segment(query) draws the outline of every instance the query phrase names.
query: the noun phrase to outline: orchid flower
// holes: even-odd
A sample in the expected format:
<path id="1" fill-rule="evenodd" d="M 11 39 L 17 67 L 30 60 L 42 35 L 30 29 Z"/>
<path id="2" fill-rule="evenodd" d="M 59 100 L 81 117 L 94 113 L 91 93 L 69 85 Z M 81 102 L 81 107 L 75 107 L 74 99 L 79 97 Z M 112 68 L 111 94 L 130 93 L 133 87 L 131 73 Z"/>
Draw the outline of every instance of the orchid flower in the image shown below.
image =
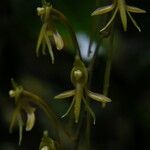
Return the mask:
<path id="1" fill-rule="evenodd" d="M 124 31 L 127 31 L 127 14 L 131 20 L 133 24 L 138 30 L 140 33 L 141 31 L 141 30 L 137 23 L 136 22 L 133 18 L 130 13 L 146 13 L 146 11 L 142 9 L 132 6 L 127 5 L 125 0 L 113 0 L 113 4 L 106 6 L 98 8 L 91 14 L 93 16 L 97 15 L 101 15 L 109 12 L 113 12 L 112 16 L 111 18 L 105 26 L 106 27 L 104 27 L 99 31 L 101 32 L 107 29 L 111 24 L 115 18 L 115 17 L 117 13 L 118 12 L 119 12 L 122 24 Z"/>
<path id="2" fill-rule="evenodd" d="M 74 106 L 74 110 L 75 122 L 78 123 L 81 109 L 81 106 L 82 100 L 85 105 L 86 109 L 91 115 L 93 118 L 94 125 L 95 123 L 96 118 L 93 111 L 90 107 L 88 103 L 86 98 L 87 96 L 92 99 L 96 101 L 101 102 L 103 105 L 109 102 L 111 102 L 111 99 L 103 95 L 96 93 L 92 92 L 86 88 L 88 79 L 88 73 L 87 69 L 82 61 L 77 57 L 75 60 L 74 65 L 71 72 L 71 79 L 73 86 L 74 84 L 75 89 L 67 91 L 64 92 L 54 97 L 56 99 L 62 99 L 66 98 L 73 97 L 73 99 L 69 108 L 65 114 L 61 117 L 65 117 L 70 111 Z"/>
<path id="3" fill-rule="evenodd" d="M 42 7 L 38 7 L 37 10 L 38 16 L 40 16 L 42 20 L 43 24 L 40 31 L 37 43 L 36 51 L 37 57 L 39 54 L 40 47 L 42 47 L 42 53 L 45 54 L 45 51 L 47 45 L 47 47 L 53 64 L 54 62 L 54 55 L 53 53 L 51 43 L 53 38 L 53 40 L 56 46 L 57 50 L 61 50 L 64 46 L 64 43 L 61 36 L 54 25 L 53 21 L 52 12 L 52 5 L 48 4 L 50 3 L 46 3 L 42 5 L 44 6 Z"/>
<path id="4" fill-rule="evenodd" d="M 12 118 L 10 126 L 10 132 L 12 132 L 12 129 L 17 121 L 19 128 L 19 146 L 21 143 L 22 139 L 22 135 L 24 123 L 23 116 L 22 118 L 23 113 L 25 113 L 27 117 L 26 120 L 26 129 L 24 130 L 29 131 L 33 128 L 33 127 L 35 123 L 35 108 L 31 106 L 28 100 L 27 99 L 23 99 L 22 95 L 23 89 L 23 87 L 22 86 L 18 86 L 15 82 L 16 81 L 12 80 L 12 84 L 14 89 L 9 91 L 9 93 L 10 97 L 15 98 L 15 101 L 16 107 L 12 115 Z"/>

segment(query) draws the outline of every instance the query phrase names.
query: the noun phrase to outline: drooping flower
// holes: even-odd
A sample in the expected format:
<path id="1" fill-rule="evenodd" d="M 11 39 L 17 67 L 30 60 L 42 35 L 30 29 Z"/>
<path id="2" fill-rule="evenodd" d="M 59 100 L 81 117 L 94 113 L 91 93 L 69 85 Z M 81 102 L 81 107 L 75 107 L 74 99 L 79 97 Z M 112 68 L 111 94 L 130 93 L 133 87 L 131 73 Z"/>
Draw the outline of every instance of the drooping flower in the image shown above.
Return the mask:
<path id="1" fill-rule="evenodd" d="M 22 138 L 23 127 L 24 125 L 23 113 L 25 113 L 27 117 L 26 118 L 25 126 L 26 126 L 25 130 L 28 131 L 30 131 L 33 127 L 35 123 L 35 108 L 31 106 L 28 100 L 27 99 L 23 99 L 22 95 L 23 89 L 23 87 L 22 86 L 18 86 L 14 81 L 15 80 L 12 80 L 12 84 L 14 89 L 9 91 L 9 93 L 10 97 L 15 98 L 15 104 L 16 106 L 14 111 L 12 115 L 12 118 L 10 126 L 10 132 L 12 132 L 12 130 L 16 122 L 18 123 L 19 129 L 19 145 L 21 144 Z"/>
<path id="2" fill-rule="evenodd" d="M 54 62 L 54 55 L 53 53 L 51 44 L 52 40 L 53 40 L 55 44 L 57 49 L 60 50 L 64 47 L 64 43 L 62 38 L 58 31 L 57 30 L 53 22 L 52 4 L 51 6 L 49 3 L 45 3 L 44 2 L 43 7 L 38 7 L 37 10 L 38 16 L 40 16 L 42 20 L 43 24 L 40 31 L 37 43 L 36 52 L 37 56 L 39 55 L 39 51 L 41 47 L 42 49 L 42 53 L 45 54 L 45 51 L 47 45 L 47 47 L 53 64 Z"/>
<path id="3" fill-rule="evenodd" d="M 12 119 L 10 125 L 10 132 L 12 132 L 12 130 L 15 124 L 18 123 L 19 129 L 19 145 L 20 145 L 22 140 L 22 136 L 24 124 L 25 124 L 25 129 L 26 131 L 30 131 L 33 127 L 35 123 L 35 108 L 32 106 L 35 105 L 39 107 L 39 108 L 43 110 L 51 122 L 54 126 L 56 130 L 57 131 L 58 131 L 58 127 L 63 130 L 58 120 L 56 115 L 54 114 L 53 110 L 50 105 L 49 105 L 41 98 L 37 95 L 24 89 L 23 87 L 19 85 L 12 79 L 12 83 L 13 89 L 9 91 L 9 93 L 10 97 L 14 98 L 15 102 L 15 106 L 16 106 L 12 115 Z M 64 131 L 64 132 L 66 135 L 68 134 Z M 26 114 L 26 119 L 25 117 Z"/>
<path id="4" fill-rule="evenodd" d="M 119 12 L 122 24 L 124 31 L 127 31 L 127 14 L 131 20 L 133 24 L 139 31 L 140 33 L 141 31 L 141 30 L 139 26 L 138 26 L 136 22 L 133 18 L 130 13 L 146 13 L 146 11 L 142 9 L 132 6 L 127 5 L 125 0 L 113 0 L 113 4 L 107 6 L 101 7 L 97 9 L 91 14 L 92 16 L 105 14 L 106 13 L 113 11 L 113 14 L 111 18 L 105 26 L 105 27 L 100 30 L 100 32 L 101 32 L 107 29 L 111 24 L 115 18 L 115 17 L 117 13 L 118 12 Z"/>
<path id="5" fill-rule="evenodd" d="M 73 107 L 74 105 L 74 110 L 75 122 L 78 123 L 81 109 L 81 106 L 82 100 L 85 105 L 86 109 L 91 115 L 93 117 L 94 123 L 95 124 L 96 117 L 93 111 L 90 107 L 86 99 L 87 96 L 94 100 L 102 103 L 103 105 L 109 102 L 111 102 L 111 99 L 103 95 L 89 91 L 86 86 L 87 86 L 88 77 L 88 73 L 87 69 L 82 61 L 77 57 L 75 60 L 74 65 L 71 72 L 71 81 L 75 88 L 75 89 L 67 91 L 64 92 L 54 97 L 56 99 L 63 99 L 71 97 L 73 97 L 73 99 L 69 108 L 65 114 L 61 117 L 65 117 L 70 111 Z"/>

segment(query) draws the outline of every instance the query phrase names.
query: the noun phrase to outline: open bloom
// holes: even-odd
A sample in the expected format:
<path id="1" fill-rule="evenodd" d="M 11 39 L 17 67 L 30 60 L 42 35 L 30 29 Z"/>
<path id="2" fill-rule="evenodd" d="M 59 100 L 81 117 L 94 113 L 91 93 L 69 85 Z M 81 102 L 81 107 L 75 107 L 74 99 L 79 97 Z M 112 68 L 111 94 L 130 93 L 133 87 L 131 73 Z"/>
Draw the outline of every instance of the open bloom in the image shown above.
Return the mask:
<path id="1" fill-rule="evenodd" d="M 94 100 L 103 103 L 101 104 L 105 104 L 112 101 L 107 97 L 103 95 L 89 91 L 86 87 L 88 78 L 88 73 L 86 68 L 83 62 L 78 58 L 76 58 L 74 64 L 74 66 L 71 72 L 71 80 L 75 88 L 75 89 L 67 91 L 64 92 L 54 97 L 56 99 L 62 99 L 66 98 L 73 97 L 72 103 L 67 111 L 62 117 L 64 117 L 69 113 L 73 106 L 74 106 L 74 110 L 75 122 L 77 123 L 79 120 L 81 105 L 82 100 L 85 105 L 86 109 L 91 115 L 93 117 L 94 123 L 95 125 L 95 115 L 93 111 L 90 107 L 86 99 L 87 97 L 87 96 Z"/>
<path id="2" fill-rule="evenodd" d="M 27 117 L 26 118 L 26 131 L 30 131 L 33 127 L 35 123 L 35 108 L 30 105 L 28 100 L 27 99 L 23 99 L 22 94 L 23 90 L 22 86 L 18 86 L 12 79 L 13 88 L 15 89 L 9 91 L 10 98 L 11 97 L 15 98 L 15 101 L 16 107 L 12 115 L 12 118 L 10 126 L 10 132 L 12 132 L 12 129 L 17 121 L 19 128 L 19 145 L 21 144 L 22 138 L 23 127 L 24 125 L 23 113 L 25 113 Z"/>
<path id="3" fill-rule="evenodd" d="M 53 18 L 52 9 L 53 9 L 51 5 L 48 3 L 47 3 L 42 6 L 44 7 L 38 7 L 37 10 L 38 15 L 41 17 L 43 24 L 41 28 L 41 30 L 38 38 L 36 50 L 37 57 L 39 54 L 40 47 L 42 47 L 42 53 L 45 54 L 45 51 L 47 45 L 47 47 L 53 64 L 54 62 L 54 55 L 52 50 L 51 41 L 53 40 L 55 44 L 57 49 L 60 50 L 63 48 L 64 44 L 61 36 L 55 27 L 53 23 Z"/>
<path id="4" fill-rule="evenodd" d="M 113 14 L 111 18 L 104 28 L 103 28 L 99 31 L 101 32 L 107 29 L 113 21 L 118 11 L 120 14 L 120 16 L 122 24 L 124 31 L 127 31 L 127 13 L 135 27 L 139 30 L 140 33 L 141 31 L 141 30 L 139 26 L 138 26 L 136 22 L 131 15 L 130 12 L 133 13 L 145 13 L 146 11 L 142 9 L 132 6 L 127 5 L 125 0 L 113 0 L 113 4 L 112 4 L 108 6 L 101 7 L 97 9 L 91 14 L 92 16 L 96 15 L 100 15 L 113 11 Z"/>

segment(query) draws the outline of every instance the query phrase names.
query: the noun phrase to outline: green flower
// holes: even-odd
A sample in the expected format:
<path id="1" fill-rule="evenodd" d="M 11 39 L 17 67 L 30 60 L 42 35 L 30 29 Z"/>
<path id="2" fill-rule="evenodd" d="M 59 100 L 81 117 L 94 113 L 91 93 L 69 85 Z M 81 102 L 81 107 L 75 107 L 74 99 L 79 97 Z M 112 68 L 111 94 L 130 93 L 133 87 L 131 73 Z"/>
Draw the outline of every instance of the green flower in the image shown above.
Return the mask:
<path id="1" fill-rule="evenodd" d="M 53 139 L 48 137 L 48 131 L 44 131 L 43 134 L 43 135 L 39 148 L 39 150 L 60 150 L 58 142 L 54 141 Z"/>
<path id="2" fill-rule="evenodd" d="M 73 106 L 74 106 L 74 110 L 75 122 L 77 123 L 79 120 L 81 105 L 81 101 L 82 103 L 82 100 L 86 107 L 86 109 L 91 115 L 93 117 L 94 123 L 95 125 L 95 115 L 93 111 L 90 107 L 86 99 L 87 96 L 94 100 L 95 100 L 102 103 L 103 105 L 109 102 L 111 102 L 111 100 L 103 95 L 89 91 L 86 87 L 88 79 L 88 72 L 83 62 L 78 58 L 76 58 L 74 64 L 74 66 L 71 72 L 71 79 L 73 86 L 74 84 L 75 89 L 73 90 L 66 91 L 54 97 L 56 99 L 62 99 L 66 98 L 73 97 L 72 103 L 67 111 L 62 117 L 64 117 L 69 113 Z"/>
<path id="3" fill-rule="evenodd" d="M 10 132 L 12 132 L 12 129 L 17 121 L 19 128 L 19 145 L 21 144 L 22 138 L 23 126 L 24 126 L 23 113 L 25 113 L 27 117 L 26 118 L 26 131 L 30 131 L 33 127 L 35 123 L 35 108 L 31 106 L 28 100 L 27 99 L 23 99 L 23 94 L 22 96 L 23 91 L 23 87 L 22 86 L 18 86 L 14 81 L 15 80 L 12 80 L 12 84 L 14 89 L 9 91 L 9 93 L 10 97 L 15 98 L 15 101 L 16 107 L 12 115 L 12 118 L 10 126 Z"/>
<path id="4" fill-rule="evenodd" d="M 101 32 L 107 29 L 113 21 L 118 11 L 119 11 L 122 24 L 124 31 L 127 31 L 127 15 L 129 16 L 131 20 L 134 25 L 139 31 L 140 33 L 141 31 L 141 30 L 139 26 L 138 26 L 136 22 L 131 15 L 130 12 L 133 13 L 146 13 L 146 11 L 142 9 L 132 6 L 127 5 L 125 0 L 114 0 L 113 4 L 112 4 L 108 6 L 101 7 L 97 9 L 91 14 L 92 16 L 96 15 L 100 15 L 113 11 L 113 14 L 111 18 L 104 28 L 103 28 L 99 31 Z"/>
<path id="5" fill-rule="evenodd" d="M 55 27 L 53 22 L 53 18 L 52 5 L 48 4 L 50 3 L 46 3 L 42 6 L 44 7 L 38 7 L 37 10 L 38 16 L 40 16 L 42 20 L 43 24 L 40 31 L 37 43 L 36 51 L 37 57 L 39 54 L 40 47 L 42 47 L 42 53 L 45 54 L 45 51 L 47 45 L 47 47 L 53 64 L 54 62 L 54 55 L 52 49 L 51 43 L 53 40 L 55 44 L 57 49 L 60 50 L 64 47 L 64 43 L 61 36 Z"/>

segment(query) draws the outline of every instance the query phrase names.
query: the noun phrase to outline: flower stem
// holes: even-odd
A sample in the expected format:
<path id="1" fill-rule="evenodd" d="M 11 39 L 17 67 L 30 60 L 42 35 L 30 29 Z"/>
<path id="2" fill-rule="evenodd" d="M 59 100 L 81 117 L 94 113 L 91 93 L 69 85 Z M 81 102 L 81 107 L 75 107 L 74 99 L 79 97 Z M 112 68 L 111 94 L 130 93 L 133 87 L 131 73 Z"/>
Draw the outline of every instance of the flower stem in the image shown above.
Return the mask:
<path id="1" fill-rule="evenodd" d="M 60 133 L 64 133 L 68 139 L 68 140 L 72 141 L 71 135 L 64 129 L 61 123 L 56 115 L 53 110 L 51 106 L 46 103 L 43 99 L 36 95 L 28 91 L 24 90 L 22 94 L 26 97 L 30 99 L 30 101 L 40 107 L 46 114 L 49 119 L 53 124 L 56 129 L 59 140 L 62 145 L 63 141 L 61 137 L 60 138 Z"/>

